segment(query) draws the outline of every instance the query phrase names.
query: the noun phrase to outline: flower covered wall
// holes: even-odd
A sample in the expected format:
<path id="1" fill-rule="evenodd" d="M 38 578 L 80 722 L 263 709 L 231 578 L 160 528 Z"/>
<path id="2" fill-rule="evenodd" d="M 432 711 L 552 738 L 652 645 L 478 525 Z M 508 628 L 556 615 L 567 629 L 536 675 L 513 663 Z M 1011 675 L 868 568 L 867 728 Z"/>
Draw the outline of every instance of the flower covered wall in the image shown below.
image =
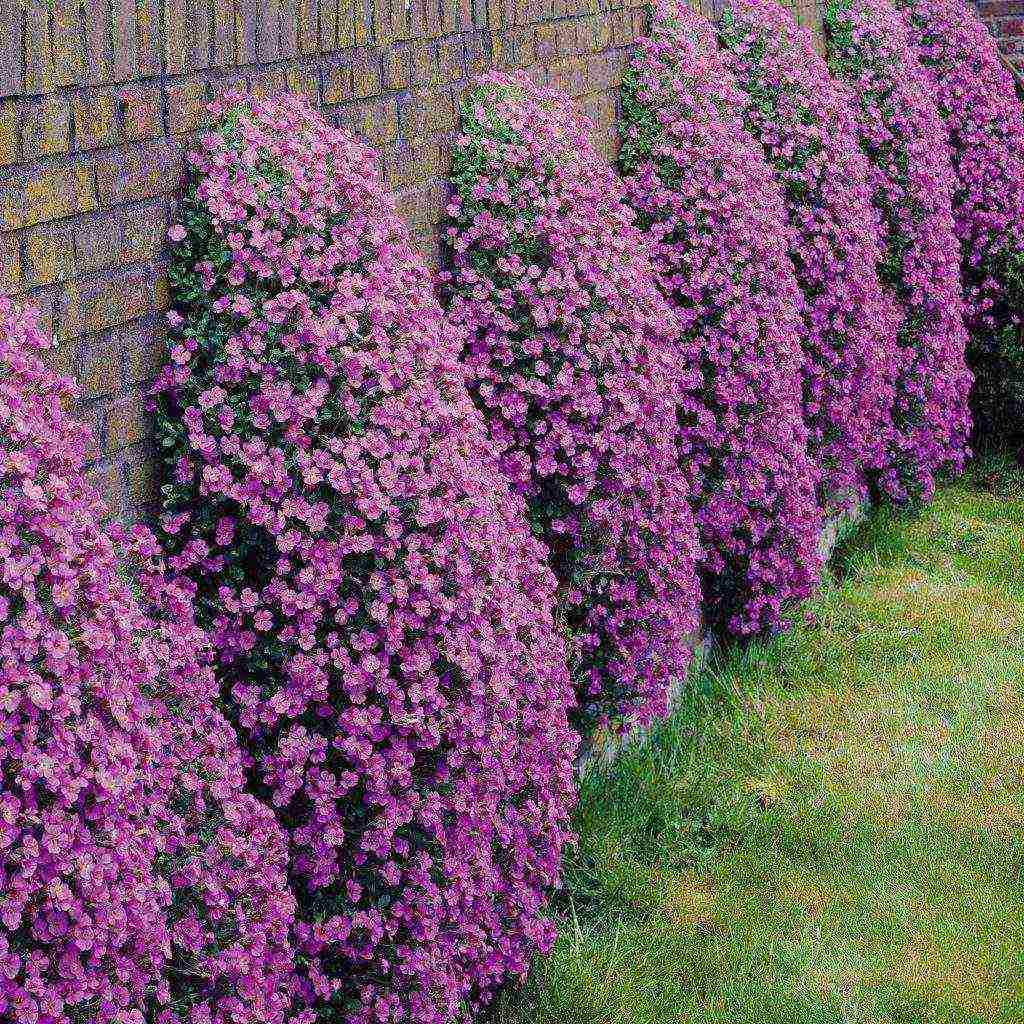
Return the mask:
<path id="1" fill-rule="evenodd" d="M 802 300 L 789 254 L 781 197 L 762 148 L 743 127 L 744 100 L 718 51 L 709 22 L 682 5 L 660 12 L 649 37 L 632 53 L 623 86 L 624 135 L 620 159 L 628 203 L 636 210 L 661 286 L 676 310 L 683 328 L 673 355 L 690 386 L 679 406 L 677 440 L 679 465 L 689 480 L 703 551 L 704 598 L 713 625 L 743 636 L 781 627 L 787 606 L 811 593 L 820 567 L 816 546 L 822 520 L 816 497 L 818 472 L 809 457 L 802 413 Z"/>
<path id="2" fill-rule="evenodd" d="M 695 569 L 696 542 L 685 482 L 674 460 L 675 402 L 685 382 L 668 354 L 678 330 L 675 318 L 656 289 L 644 247 L 612 173 L 588 141 L 586 120 L 564 95 L 534 85 L 526 76 L 494 74 L 480 80 L 465 104 L 454 158 L 453 187 L 443 245 L 450 269 L 442 288 L 453 331 L 459 334 L 470 394 L 483 412 L 506 475 L 526 500 L 531 526 L 545 544 L 560 587 L 560 608 L 568 634 L 580 725 L 648 721 L 666 711 L 669 687 L 685 678 L 697 625 L 699 598 Z"/>
<path id="3" fill-rule="evenodd" d="M 233 1024 L 278 1024 L 289 1017 L 297 991 L 289 941 L 295 903 L 286 886 L 284 838 L 271 814 L 243 791 L 242 757 L 232 731 L 214 705 L 216 689 L 207 661 L 209 646 L 194 624 L 189 594 L 163 577 L 150 535 L 129 536 L 117 527 L 84 473 L 90 436 L 65 413 L 73 392 L 43 362 L 51 343 L 41 334 L 34 314 L 0 297 L 0 965 L 0 1019 L 27 1024 L 136 1024 L 140 1021 Z M 129 573 L 118 558 L 130 554 L 142 574 Z"/>
<path id="4" fill-rule="evenodd" d="M 199 616 L 214 640 L 221 691 L 249 757 L 250 785 L 288 831 L 291 882 L 299 903 L 296 942 L 308 1000 L 345 1024 L 446 1024 L 483 1003 L 552 939 L 543 904 L 557 880 L 573 786 L 575 739 L 568 729 L 566 655 L 552 618 L 554 582 L 525 526 L 523 511 L 495 469 L 482 427 L 448 358 L 432 284 L 381 182 L 372 150 L 332 127 L 295 96 L 262 101 L 229 100 L 214 110 L 217 128 L 202 138 L 180 224 L 173 227 L 170 360 L 159 382 L 159 431 L 166 468 L 160 529 L 172 569 L 196 588 Z"/>
<path id="5" fill-rule="evenodd" d="M 901 0 L 918 54 L 931 79 L 931 88 L 939 113 L 949 132 L 956 183 L 953 193 L 953 212 L 961 253 L 961 265 L 970 335 L 969 361 L 976 378 L 973 405 L 979 433 L 990 439 L 1024 438 L 1024 345 L 1020 334 L 1024 317 L 1024 112 L 1010 72 L 1002 63 L 996 42 L 970 6 L 960 0 Z"/>
<path id="6" fill-rule="evenodd" d="M 887 467 L 880 480 L 884 493 L 900 504 L 930 499 L 940 473 L 960 470 L 966 458 L 970 426 L 968 398 L 972 378 L 965 365 L 967 338 L 959 270 L 959 246 L 955 237 L 951 206 L 955 184 L 948 137 L 931 97 L 930 83 L 911 45 L 904 20 L 886 0 L 828 0 L 824 13 L 831 70 L 852 90 L 862 145 L 870 166 L 873 201 L 882 219 L 885 251 L 881 269 L 883 283 L 894 290 L 900 302 L 900 321 L 897 338 L 900 354 Z"/>
<path id="7" fill-rule="evenodd" d="M 880 224 L 870 201 L 869 172 L 845 89 L 832 79 L 810 36 L 776 0 L 726 0 L 718 28 L 719 39 L 745 98 L 745 126 L 763 146 L 782 189 L 789 226 L 790 251 L 804 298 L 802 336 L 804 353 L 803 410 L 809 433 L 810 453 L 822 472 L 820 490 L 825 508 L 840 508 L 865 496 L 867 481 L 883 467 L 893 399 L 897 322 L 893 296 L 882 289 L 876 269 L 881 259 Z"/>

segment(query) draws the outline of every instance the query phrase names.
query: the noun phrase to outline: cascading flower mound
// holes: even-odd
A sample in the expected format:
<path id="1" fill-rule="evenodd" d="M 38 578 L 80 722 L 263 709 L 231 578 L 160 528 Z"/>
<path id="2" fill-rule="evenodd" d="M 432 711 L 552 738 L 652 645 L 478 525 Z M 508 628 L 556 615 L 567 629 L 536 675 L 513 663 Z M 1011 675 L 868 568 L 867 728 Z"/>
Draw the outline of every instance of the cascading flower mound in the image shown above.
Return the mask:
<path id="1" fill-rule="evenodd" d="M 905 10 L 918 55 L 931 77 L 938 111 L 949 132 L 957 185 L 953 194 L 953 213 L 961 251 L 961 267 L 971 342 L 967 355 L 976 380 L 972 405 L 979 434 L 997 440 L 1007 437 L 1024 440 L 1024 344 L 1021 334 L 1024 323 L 1024 112 L 1010 72 L 1001 61 L 997 44 L 971 6 L 959 0 L 902 0 L 897 4 Z"/>
<path id="2" fill-rule="evenodd" d="M 0 982 L 0 1019 L 27 1024 L 171 1024 L 269 1024 L 288 1020 L 296 990 L 289 939 L 295 904 L 286 884 L 284 839 L 271 814 L 244 791 L 241 756 L 232 729 L 214 707 L 216 688 L 186 592 L 166 581 L 153 557 L 152 536 L 130 537 L 107 521 L 110 515 L 83 474 L 89 434 L 63 411 L 72 390 L 42 362 L 48 345 L 33 314 L 0 297 Z M 131 586 L 117 555 L 131 550 L 143 563 L 141 576 Z"/>
<path id="3" fill-rule="evenodd" d="M 532 530 L 546 545 L 560 589 L 560 611 L 570 636 L 571 673 L 577 685 L 579 727 L 648 721 L 665 713 L 670 686 L 685 679 L 698 622 L 699 592 L 695 567 L 696 539 L 684 481 L 674 462 L 674 406 L 681 378 L 665 355 L 676 330 L 673 316 L 652 282 L 651 268 L 613 175 L 588 141 L 584 118 L 564 95 L 534 85 L 526 76 L 491 73 L 478 80 L 465 103 L 454 156 L 453 189 L 443 241 L 450 268 L 442 288 L 453 335 L 460 338 L 470 393 L 486 420 L 504 472 L 526 500 Z"/>
<path id="4" fill-rule="evenodd" d="M 816 545 L 822 522 L 816 496 L 817 471 L 809 459 L 801 406 L 801 298 L 787 249 L 782 203 L 760 145 L 747 133 L 742 122 L 743 99 L 719 54 L 707 19 L 683 6 L 656 15 L 651 35 L 632 53 L 623 83 L 624 134 L 620 162 L 628 202 L 636 210 L 663 289 L 684 324 L 676 355 L 681 366 L 696 370 L 696 385 L 679 407 L 679 461 L 690 482 L 700 537 L 705 547 L 703 569 L 705 602 L 715 626 L 743 636 L 781 627 L 785 606 L 810 594 L 821 568 Z"/>
<path id="5" fill-rule="evenodd" d="M 883 291 L 876 269 L 881 260 L 880 226 L 867 183 L 869 172 L 846 93 L 829 73 L 809 34 L 777 0 L 727 0 L 717 31 L 730 68 L 745 96 L 745 126 L 762 145 L 781 185 L 790 232 L 790 251 L 804 298 L 803 347 L 804 351 L 803 412 L 809 432 L 809 452 L 821 471 L 820 495 L 825 509 L 841 508 L 865 496 L 867 478 L 883 468 L 897 354 L 895 349 L 897 322 L 893 296 Z"/>
<path id="6" fill-rule="evenodd" d="M 970 428 L 969 395 L 972 378 L 965 364 L 967 337 L 951 202 L 955 186 L 947 134 L 932 103 L 930 83 L 911 46 L 904 21 L 887 0 L 828 0 L 824 13 L 830 68 L 852 90 L 862 146 L 869 162 L 874 203 L 882 219 L 884 256 L 880 269 L 883 284 L 893 289 L 900 303 L 897 342 L 900 351 L 889 456 L 880 481 L 883 492 L 898 505 L 927 500 L 933 495 L 937 475 L 961 470 L 967 455 Z"/>
<path id="7" fill-rule="evenodd" d="M 217 128 L 202 138 L 180 222 L 172 227 L 170 360 L 157 385 L 158 432 L 166 469 L 160 524 L 171 570 L 195 588 L 198 619 L 212 634 L 222 695 L 247 754 L 251 790 L 273 809 L 289 837 L 289 876 L 298 902 L 297 951 L 313 1009 L 346 1024 L 447 1024 L 483 1002 L 553 937 L 542 908 L 557 881 L 574 783 L 575 738 L 565 716 L 571 696 L 565 650 L 552 618 L 554 582 L 501 475 L 451 356 L 431 282 L 382 186 L 372 150 L 330 126 L 298 96 L 259 101 L 233 96 L 213 108 Z"/>

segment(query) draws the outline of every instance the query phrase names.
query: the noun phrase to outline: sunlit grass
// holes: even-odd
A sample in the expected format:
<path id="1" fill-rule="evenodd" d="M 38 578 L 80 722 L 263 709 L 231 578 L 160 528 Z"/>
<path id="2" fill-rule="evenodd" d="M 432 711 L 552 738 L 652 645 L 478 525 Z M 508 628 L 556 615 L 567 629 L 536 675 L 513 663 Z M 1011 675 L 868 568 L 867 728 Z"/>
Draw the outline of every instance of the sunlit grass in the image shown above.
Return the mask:
<path id="1" fill-rule="evenodd" d="M 812 606 L 817 622 L 766 645 L 728 653 L 694 680 L 688 705 L 661 728 L 651 742 L 626 750 L 613 769 L 591 772 L 585 780 L 577 820 L 580 838 L 561 903 L 562 935 L 551 957 L 537 964 L 525 991 L 504 1001 L 497 1016 L 508 1024 L 972 1024 L 1024 1019 L 1024 480 L 999 460 L 991 460 L 963 482 L 946 487 L 918 519 L 877 512 L 841 551 L 842 579 L 828 583 Z"/>

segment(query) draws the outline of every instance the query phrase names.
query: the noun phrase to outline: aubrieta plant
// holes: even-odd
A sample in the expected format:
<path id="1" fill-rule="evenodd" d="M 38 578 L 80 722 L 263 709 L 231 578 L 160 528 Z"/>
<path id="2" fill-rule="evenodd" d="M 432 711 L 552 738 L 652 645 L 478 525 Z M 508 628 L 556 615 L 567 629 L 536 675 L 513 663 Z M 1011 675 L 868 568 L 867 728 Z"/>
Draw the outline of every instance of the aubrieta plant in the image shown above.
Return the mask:
<path id="1" fill-rule="evenodd" d="M 803 413 L 809 432 L 809 453 L 821 470 L 820 495 L 825 510 L 836 510 L 867 497 L 866 483 L 884 467 L 898 353 L 896 349 L 897 316 L 893 296 L 882 289 L 876 269 L 881 260 L 880 227 L 867 182 L 869 173 L 845 90 L 832 78 L 807 29 L 797 25 L 791 13 L 775 0 L 727 0 L 718 25 L 718 38 L 745 99 L 745 127 L 763 146 L 782 190 L 788 219 L 790 252 L 804 298 L 802 339 L 804 352 Z"/>
<path id="2" fill-rule="evenodd" d="M 231 728 L 215 709 L 216 688 L 187 592 L 167 581 L 155 557 L 152 534 L 129 535 L 116 526 L 85 474 L 89 433 L 65 413 L 73 390 L 44 365 L 48 342 L 33 314 L 0 297 L 0 1020 L 25 1024 L 282 1024 L 290 1015 L 297 988 L 289 943 L 295 903 L 287 887 L 284 838 L 271 814 L 243 790 L 242 756 Z M 139 572 L 127 573 L 119 557 L 128 552 Z"/>
<path id="3" fill-rule="evenodd" d="M 783 205 L 762 148 L 743 127 L 744 100 L 718 52 L 710 23 L 682 4 L 656 13 L 650 37 L 640 42 L 630 58 L 622 89 L 624 129 L 620 159 L 627 200 L 636 211 L 661 284 L 683 324 L 673 355 L 692 385 L 678 405 L 678 462 L 689 481 L 704 557 L 702 565 L 705 604 L 712 625 L 733 634 L 749 635 L 782 628 L 787 607 L 811 593 L 821 568 L 816 544 L 823 521 L 816 497 L 818 472 L 810 460 L 801 409 L 801 297 L 788 251 Z"/>
<path id="4" fill-rule="evenodd" d="M 1024 112 L 1011 73 L 1001 60 L 996 42 L 971 6 L 960 0 L 900 0 L 899 6 L 905 11 L 919 58 L 932 78 L 932 94 L 949 134 L 957 183 L 953 195 L 953 211 L 961 252 L 961 266 L 971 341 L 967 360 L 976 377 L 972 403 L 978 435 L 990 440 L 1013 439 L 1024 442 L 1024 346 L 1021 335 L 1024 320 Z"/>
<path id="5" fill-rule="evenodd" d="M 172 225 L 170 359 L 157 384 L 158 434 L 165 468 L 160 525 L 170 568 L 195 589 L 198 618 L 212 635 L 222 698 L 246 750 L 251 791 L 272 808 L 289 837 L 289 878 L 299 905 L 294 941 L 308 999 L 319 1017 L 346 1024 L 447 1024 L 481 1005 L 553 940 L 544 901 L 557 882 L 574 784 L 575 737 L 565 716 L 571 695 L 563 643 L 553 622 L 554 581 L 512 495 L 495 466 L 486 436 L 451 357 L 432 283 L 383 185 L 372 150 L 329 124 L 299 96 L 250 101 L 235 95 L 214 106 L 215 129 L 202 137 L 179 224 Z"/>
<path id="6" fill-rule="evenodd" d="M 545 543 L 559 587 L 559 612 L 570 643 L 571 674 L 577 687 L 576 723 L 580 729 L 648 722 L 666 712 L 669 688 L 685 679 L 698 620 L 699 593 L 695 567 L 696 539 L 685 483 L 674 458 L 674 406 L 681 378 L 666 356 L 678 325 L 652 281 L 651 268 L 616 179 L 588 140 L 586 120 L 563 94 L 534 85 L 525 75 L 490 73 L 476 82 L 465 103 L 455 148 L 451 195 L 443 239 L 449 269 L 441 287 L 453 334 L 461 338 L 469 392 L 483 414 L 506 476 L 525 499 L 533 533 Z"/>
<path id="7" fill-rule="evenodd" d="M 862 147 L 868 159 L 873 200 L 883 224 L 882 284 L 894 290 L 899 302 L 900 325 L 896 336 L 900 357 L 893 408 L 893 424 L 887 466 L 879 481 L 884 495 L 899 505 L 929 500 L 939 474 L 961 471 L 967 456 L 971 422 L 968 399 L 972 380 L 964 359 L 967 343 L 958 243 L 955 236 L 951 204 L 955 186 L 948 136 L 935 108 L 930 82 L 912 47 L 904 21 L 887 0 L 828 0 L 824 13 L 830 67 L 837 78 L 848 85 L 853 94 Z"/>

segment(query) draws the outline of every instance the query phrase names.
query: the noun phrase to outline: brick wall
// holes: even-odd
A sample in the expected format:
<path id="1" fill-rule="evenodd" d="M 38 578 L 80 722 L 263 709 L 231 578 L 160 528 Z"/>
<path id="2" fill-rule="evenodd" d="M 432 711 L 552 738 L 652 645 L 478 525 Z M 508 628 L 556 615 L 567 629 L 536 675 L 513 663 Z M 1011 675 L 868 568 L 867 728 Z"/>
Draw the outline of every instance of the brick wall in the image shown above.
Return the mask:
<path id="1" fill-rule="evenodd" d="M 999 42 L 1000 47 L 1010 63 L 1018 72 L 1024 72 L 1024 0 L 976 0 L 976 6 L 992 32 Z"/>
<path id="2" fill-rule="evenodd" d="M 155 487 L 142 394 L 161 357 L 160 313 L 168 298 L 161 265 L 164 233 L 182 179 L 183 153 L 204 122 L 205 103 L 218 91 L 241 85 L 258 92 L 286 88 L 306 93 L 334 120 L 364 136 L 381 151 L 383 170 L 424 252 L 433 256 L 434 232 L 460 92 L 469 78 L 488 65 L 525 67 L 576 96 L 595 121 L 596 138 L 603 152 L 614 149 L 615 94 L 627 45 L 645 30 L 645 0 L 0 0 L 0 290 L 33 298 L 58 342 L 54 362 L 81 382 L 82 412 L 96 436 L 95 475 L 120 513 L 137 517 L 152 502 Z M 815 0 L 792 0 L 800 19 L 815 25 Z"/>

